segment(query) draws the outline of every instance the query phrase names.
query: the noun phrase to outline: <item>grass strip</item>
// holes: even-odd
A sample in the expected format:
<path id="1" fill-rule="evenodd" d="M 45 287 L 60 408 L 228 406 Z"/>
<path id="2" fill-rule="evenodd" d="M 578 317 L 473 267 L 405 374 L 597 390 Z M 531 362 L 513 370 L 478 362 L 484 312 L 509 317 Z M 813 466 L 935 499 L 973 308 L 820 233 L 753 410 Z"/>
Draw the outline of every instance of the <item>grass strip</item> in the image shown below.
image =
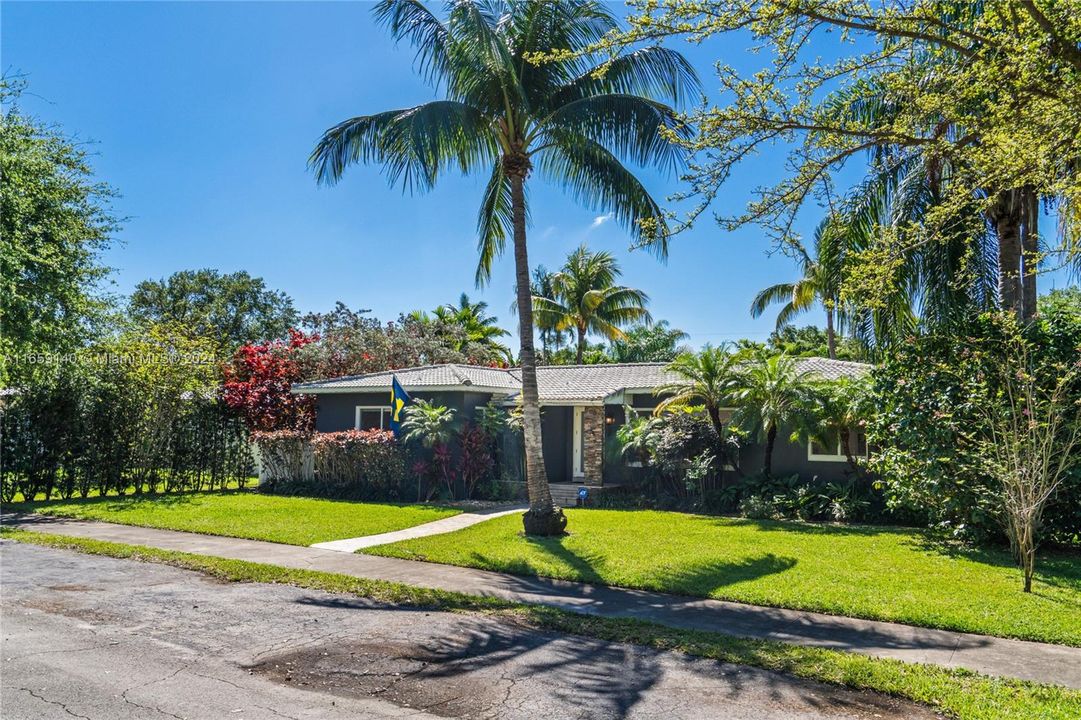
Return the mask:
<path id="1" fill-rule="evenodd" d="M 1057 686 L 984 676 L 967 671 L 870 657 L 853 653 L 737 637 L 714 632 L 682 630 L 644 621 L 583 615 L 553 608 L 318 571 L 285 568 L 271 565 L 1 527 L 1 536 L 26 543 L 112 557 L 165 564 L 204 573 L 225 581 L 285 584 L 336 593 L 349 594 L 392 605 L 420 607 L 441 611 L 482 613 L 540 631 L 553 631 L 677 652 L 724 662 L 757 667 L 811 680 L 880 693 L 924 703 L 960 720 L 987 720 L 1003 718 L 1074 720 L 1081 716 L 1081 692 Z"/>

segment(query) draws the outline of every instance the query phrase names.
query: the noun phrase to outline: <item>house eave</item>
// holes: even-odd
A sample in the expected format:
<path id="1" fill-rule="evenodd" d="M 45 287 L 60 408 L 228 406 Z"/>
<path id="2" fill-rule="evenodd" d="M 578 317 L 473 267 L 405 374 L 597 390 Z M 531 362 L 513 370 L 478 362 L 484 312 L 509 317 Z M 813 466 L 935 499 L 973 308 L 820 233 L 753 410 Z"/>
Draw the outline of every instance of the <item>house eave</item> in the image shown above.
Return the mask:
<path id="1" fill-rule="evenodd" d="M 443 392 L 472 392 L 497 395 L 505 395 L 511 392 L 506 388 L 499 388 L 487 386 L 462 384 L 450 385 L 410 385 L 402 384 L 403 389 L 410 393 Z M 303 386 L 294 386 L 289 390 L 293 394 L 317 395 L 322 394 L 366 394 L 389 393 L 392 385 L 388 384 L 384 386 L 371 386 L 319 387 L 311 388 Z"/>

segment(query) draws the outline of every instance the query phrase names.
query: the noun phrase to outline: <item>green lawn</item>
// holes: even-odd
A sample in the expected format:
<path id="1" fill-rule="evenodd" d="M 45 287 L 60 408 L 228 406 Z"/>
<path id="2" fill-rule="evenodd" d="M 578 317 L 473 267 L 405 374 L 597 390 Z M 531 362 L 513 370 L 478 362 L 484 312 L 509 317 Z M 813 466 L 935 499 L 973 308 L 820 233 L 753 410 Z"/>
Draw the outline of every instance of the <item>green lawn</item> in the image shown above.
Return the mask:
<path id="1" fill-rule="evenodd" d="M 562 538 L 528 539 L 521 535 L 521 518 L 516 515 L 495 519 L 458 532 L 365 549 L 367 553 L 503 571 L 767 605 L 1081 646 L 1081 555 L 1042 555 L 1032 595 L 1021 592 L 1021 577 L 1006 553 L 983 551 L 948 552 L 927 545 L 918 532 L 899 528 L 851 527 L 745 520 L 649 511 L 568 510 L 570 534 Z"/>
<path id="2" fill-rule="evenodd" d="M 399 530 L 457 514 L 461 510 L 427 505 L 403 505 L 383 503 L 360 503 L 265 495 L 252 492 L 208 492 L 120 498 L 114 497 L 80 500 L 11 504 L 8 509 L 158 528 L 270 541 L 295 545 L 303 545 Z"/>

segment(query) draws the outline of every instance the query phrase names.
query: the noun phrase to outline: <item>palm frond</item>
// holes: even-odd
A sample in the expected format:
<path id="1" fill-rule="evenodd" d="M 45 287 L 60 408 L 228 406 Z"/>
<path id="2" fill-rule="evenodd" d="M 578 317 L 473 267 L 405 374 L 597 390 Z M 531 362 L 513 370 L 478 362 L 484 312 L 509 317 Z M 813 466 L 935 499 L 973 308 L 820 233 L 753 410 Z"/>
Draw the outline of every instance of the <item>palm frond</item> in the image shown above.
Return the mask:
<path id="1" fill-rule="evenodd" d="M 643 247 L 662 259 L 667 257 L 669 229 L 665 213 L 634 174 L 627 169 L 614 155 L 597 142 L 560 132 L 553 134 L 554 144 L 541 153 L 539 167 L 542 173 L 563 185 L 576 200 L 591 209 L 611 212 L 616 220 L 631 233 L 636 247 Z"/>
<path id="2" fill-rule="evenodd" d="M 454 163 L 465 173 L 481 162 L 494 160 L 497 151 L 488 122 L 475 108 L 455 101 L 434 101 L 416 107 L 353 118 L 338 124 L 326 131 L 309 158 L 309 164 L 320 183 L 331 184 L 337 182 L 348 164 L 377 162 L 384 165 L 390 185 L 401 183 L 405 189 L 430 189 L 443 169 Z"/>
<path id="3" fill-rule="evenodd" d="M 386 26 L 395 40 L 407 39 L 416 49 L 415 65 L 426 81 L 431 82 L 446 78 L 450 65 L 447 49 L 448 36 L 447 29 L 441 21 L 419 0 L 381 0 L 373 10 L 376 22 Z"/>
<path id="4" fill-rule="evenodd" d="M 685 163 L 685 153 L 679 145 L 670 141 L 663 133 L 668 133 L 683 140 L 690 139 L 691 129 L 681 122 L 676 112 L 663 103 L 635 95 L 619 93 L 608 93 L 575 100 L 554 110 L 543 122 L 543 129 L 546 134 L 565 133 L 590 139 L 604 147 L 614 155 L 642 166 L 655 166 L 666 171 L 678 169 Z"/>
<path id="5" fill-rule="evenodd" d="M 694 68 L 681 53 L 661 46 L 652 46 L 633 51 L 589 68 L 556 92 L 552 102 L 554 108 L 583 98 L 612 93 L 637 95 L 681 106 L 689 100 L 691 95 L 701 90 L 701 83 Z"/>
<path id="6" fill-rule="evenodd" d="M 492 173 L 485 190 L 478 216 L 478 263 L 475 275 L 475 282 L 478 287 L 482 287 L 490 280 L 492 264 L 505 250 L 507 238 L 511 236 L 513 223 L 511 189 L 503 170 L 502 163 L 498 160 L 493 163 Z"/>

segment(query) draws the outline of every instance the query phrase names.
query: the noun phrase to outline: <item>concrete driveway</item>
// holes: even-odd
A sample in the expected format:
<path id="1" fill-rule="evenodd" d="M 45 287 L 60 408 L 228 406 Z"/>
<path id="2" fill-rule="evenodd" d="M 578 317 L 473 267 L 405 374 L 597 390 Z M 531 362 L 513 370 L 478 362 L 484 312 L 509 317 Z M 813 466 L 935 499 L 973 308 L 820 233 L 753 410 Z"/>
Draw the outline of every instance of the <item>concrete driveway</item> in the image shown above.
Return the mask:
<path id="1" fill-rule="evenodd" d="M 467 718 L 704 718 L 934 718 L 926 708 L 869 693 L 852 692 L 762 671 L 597 640 L 533 632 L 479 616 L 407 610 L 381 606 L 357 598 L 273 585 L 219 583 L 200 574 L 159 565 L 92 556 L 2 541 L 0 549 L 2 592 L 2 685 L 0 717 L 27 720 L 46 718 L 121 720 L 132 718 L 184 718 L 189 719 L 462 717 Z"/>

